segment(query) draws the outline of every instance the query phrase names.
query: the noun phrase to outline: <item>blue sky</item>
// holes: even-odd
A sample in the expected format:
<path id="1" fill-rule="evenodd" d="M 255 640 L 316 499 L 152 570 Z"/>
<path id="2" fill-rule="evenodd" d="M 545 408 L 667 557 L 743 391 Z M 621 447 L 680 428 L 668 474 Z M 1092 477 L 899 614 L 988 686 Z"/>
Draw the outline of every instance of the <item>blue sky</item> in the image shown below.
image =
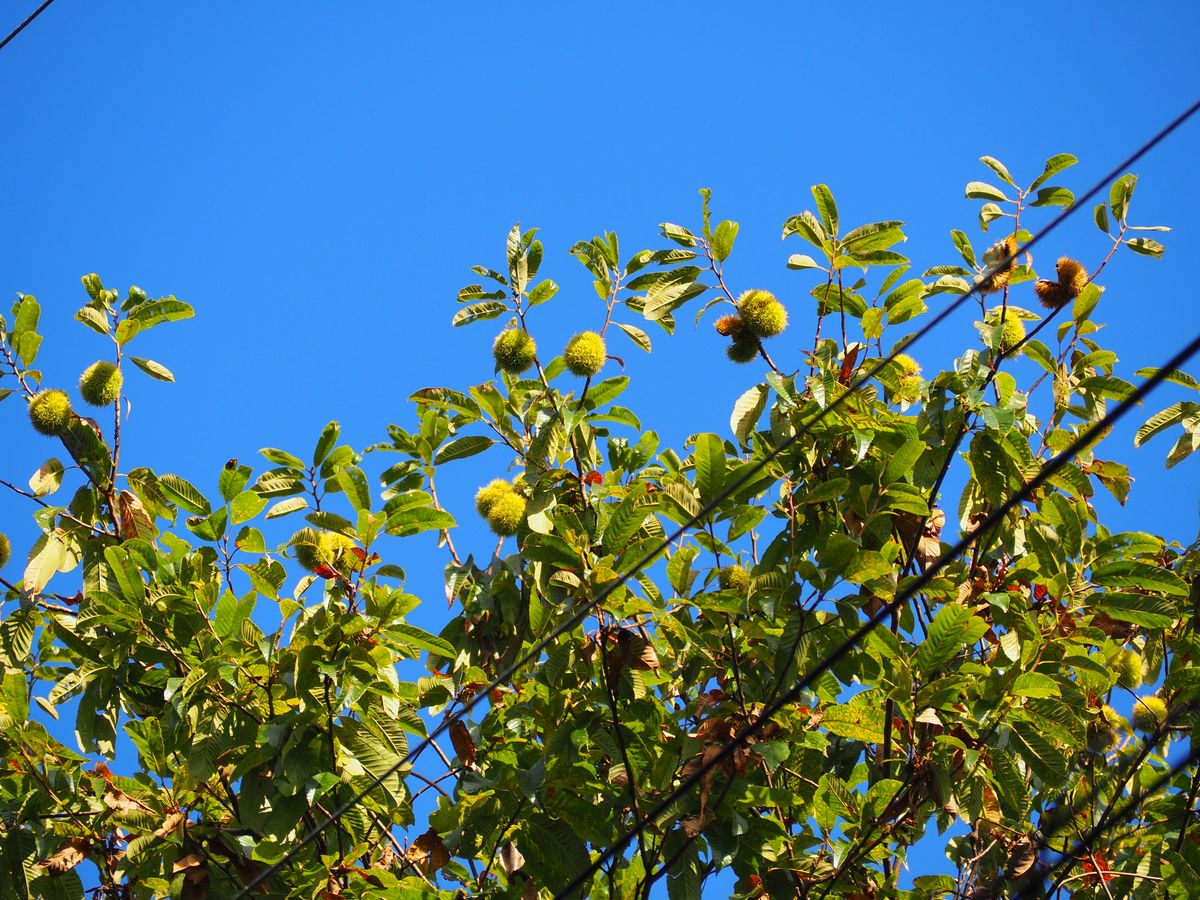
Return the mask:
<path id="1" fill-rule="evenodd" d="M 555 301 L 535 311 L 531 326 L 544 347 L 558 347 L 574 330 L 598 325 L 603 313 L 583 269 L 565 252 L 573 242 L 608 229 L 620 233 L 624 251 L 660 246 L 659 221 L 698 222 L 698 187 L 712 187 L 716 214 L 742 223 L 728 274 L 732 288 L 767 287 L 789 304 L 795 325 L 777 344 L 776 360 L 794 367 L 811 333 L 811 277 L 783 267 L 799 244 L 779 241 L 782 220 L 812 205 L 809 184 L 829 183 L 848 223 L 904 218 L 915 268 L 957 261 L 947 232 L 962 227 L 983 247 L 964 183 L 990 176 L 977 157 L 998 156 L 1026 184 L 1055 152 L 1073 152 L 1081 161 L 1060 180 L 1078 193 L 1196 98 L 1200 6 L 1182 2 L 1161 3 L 1152 14 L 1122 3 L 865 4 L 848 11 L 797 4 L 478 4 L 314 3 L 96 4 L 59 0 L 0 55 L 0 169 L 5 175 L 3 291 L 34 293 L 42 302 L 46 383 L 67 386 L 108 347 L 70 317 L 85 298 L 78 277 L 97 270 L 110 288 L 137 284 L 155 296 L 172 293 L 196 306 L 198 318 L 141 336 L 132 351 L 169 365 L 179 383 L 167 386 L 130 373 L 133 413 L 125 431 L 124 460 L 183 475 L 210 491 L 225 459 L 256 460 L 257 448 L 276 445 L 305 455 L 327 420 L 340 419 L 345 439 L 360 448 L 384 437 L 386 423 L 413 424 L 409 394 L 430 384 L 462 387 L 491 378 L 490 344 L 499 322 L 452 330 L 454 298 L 476 262 L 499 268 L 511 223 L 542 227 L 544 272 L 563 288 Z M 1121 376 L 1169 356 L 1195 325 L 1199 119 L 1139 163 L 1133 221 L 1173 226 L 1162 262 L 1122 253 L 1103 275 L 1102 343 L 1118 352 Z M 719 337 L 685 313 L 674 339 L 652 329 L 654 355 L 616 344 L 634 384 L 623 400 L 672 446 L 698 430 L 727 434 L 729 407 L 761 373 L 724 362 Z M 1190 542 L 1197 534 L 1200 461 L 1164 473 L 1167 437 L 1133 452 L 1134 415 L 1119 429 L 1107 454 L 1130 464 L 1138 481 L 1127 507 L 1101 506 L 1120 525 Z M 493 545 L 470 511 L 470 494 L 507 463 L 491 455 L 458 464 L 439 485 L 444 503 L 461 516 L 459 547 L 486 555 Z M 0 477 L 21 483 L 55 448 L 24 426 L 22 405 L 12 399 L 0 407 L 5 438 Z M 414 589 L 428 599 L 414 620 L 436 632 L 446 616 L 432 541 L 396 545 Z M 1062 252 L 1094 260 L 1106 249 L 1084 210 L 1034 254 L 1045 272 Z M 928 369 L 946 366 L 976 336 L 966 315 L 953 318 L 914 353 Z M 33 539 L 32 509 L 20 497 L 0 496 L 0 520 L 20 553 Z M 16 25 L 35 4 L 0 0 L 0 26 Z M 1145 414 L 1171 403 L 1173 388 L 1154 396 Z M 18 559 L 3 574 L 19 578 Z"/>

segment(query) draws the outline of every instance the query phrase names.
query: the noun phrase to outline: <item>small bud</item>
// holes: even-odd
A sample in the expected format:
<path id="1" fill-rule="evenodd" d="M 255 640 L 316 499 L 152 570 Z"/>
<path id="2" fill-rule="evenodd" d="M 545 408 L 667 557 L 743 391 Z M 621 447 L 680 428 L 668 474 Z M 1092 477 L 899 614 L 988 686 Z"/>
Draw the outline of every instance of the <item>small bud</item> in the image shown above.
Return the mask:
<path id="1" fill-rule="evenodd" d="M 82 277 L 81 281 L 90 298 L 96 300 L 104 289 L 99 276 L 95 272 Z"/>

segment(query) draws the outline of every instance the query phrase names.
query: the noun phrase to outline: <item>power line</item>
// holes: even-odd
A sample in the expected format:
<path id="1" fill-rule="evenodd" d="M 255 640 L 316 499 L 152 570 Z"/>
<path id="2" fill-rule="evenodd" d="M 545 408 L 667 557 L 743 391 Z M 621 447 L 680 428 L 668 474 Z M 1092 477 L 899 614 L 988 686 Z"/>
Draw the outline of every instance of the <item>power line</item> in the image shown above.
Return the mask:
<path id="1" fill-rule="evenodd" d="M 864 623 L 860 628 L 776 700 L 764 708 L 757 718 L 748 724 L 715 754 L 711 756 L 648 813 L 555 896 L 559 898 L 569 896 L 606 862 L 622 851 L 629 843 L 713 769 L 729 758 L 734 751 L 762 728 L 785 706 L 796 700 L 804 689 L 853 649 L 884 621 L 897 613 L 903 604 L 929 583 L 938 572 L 962 553 L 981 535 L 1000 523 L 1004 517 L 1044 484 L 1081 449 L 1092 443 L 1101 432 L 1109 428 L 1160 383 L 1200 350 L 1200 333 L 1109 413 L 1083 431 L 1062 451 L 1046 463 L 1033 478 L 995 510 L 978 526 L 966 534 Z"/>
<path id="2" fill-rule="evenodd" d="M 1079 850 L 1083 849 L 1090 853 L 1094 844 L 1111 830 L 1124 822 L 1128 814 L 1178 775 L 1200 759 L 1200 746 L 1194 744 L 1184 758 L 1170 768 L 1139 794 L 1132 796 L 1123 804 L 1113 803 L 1087 833 L 1079 836 L 1074 848 L 1062 851 L 1062 858 L 1044 871 L 1027 873 L 1022 879 L 1023 884 L 1016 896 L 1017 900 L 1032 897 L 1048 877 L 1055 879 L 1048 895 L 1060 885 L 1062 876 L 1076 860 Z M 1126 773 L 1121 779 L 1122 784 L 1128 780 L 1144 759 L 1149 750 L 1169 731 L 1172 719 L 1182 718 L 1185 708 L 1192 707 L 1191 703 L 1186 707 L 1182 707 L 1160 724 L 1153 735 L 1147 737 L 1143 751 L 1126 769 Z M 1072 807 L 1055 826 L 1041 838 L 1043 844 L 1072 821 L 1079 811 Z M 1182 834 L 1191 811 L 1185 807 L 1180 827 Z M 1065 871 L 1055 875 L 1061 867 Z M 1121 811 L 1114 812 L 1119 806 Z"/>
<path id="3" fill-rule="evenodd" d="M 280 859 L 247 883 L 238 897 L 243 897 L 278 871 L 298 853 L 390 777 L 418 756 L 455 722 L 459 721 L 525 666 L 539 658 L 543 651 L 563 635 L 581 624 L 602 601 L 619 589 L 742 487 L 747 484 L 826 417 L 845 403 L 857 390 L 876 376 L 904 350 L 916 344 L 991 281 L 986 277 L 951 303 L 915 333 L 902 341 L 826 406 L 705 505 L 686 523 L 664 538 L 656 548 L 642 557 L 628 570 L 569 616 L 547 636 L 537 642 L 518 660 L 438 725 L 399 760 L 335 810 L 322 822 L 313 828 Z M 1070 207 L 1051 220 L 1042 231 L 1003 260 L 998 261 L 990 272 L 1005 266 L 1036 245 L 1128 168 L 1178 128 L 1200 108 L 1200 99 L 1102 178 Z"/>
<path id="4" fill-rule="evenodd" d="M 46 0 L 36 9 L 21 23 L 0 42 L 0 51 L 4 48 L 40 15 L 44 11 L 55 1 L 53 0 Z"/>

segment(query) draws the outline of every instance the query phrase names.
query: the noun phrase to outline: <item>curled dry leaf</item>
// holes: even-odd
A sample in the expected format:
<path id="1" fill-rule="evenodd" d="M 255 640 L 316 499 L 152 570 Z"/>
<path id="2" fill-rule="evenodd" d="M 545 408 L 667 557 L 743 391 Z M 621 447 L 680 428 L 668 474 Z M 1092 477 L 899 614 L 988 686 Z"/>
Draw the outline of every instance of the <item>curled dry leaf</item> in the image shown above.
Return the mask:
<path id="1" fill-rule="evenodd" d="M 450 854 L 437 831 L 431 828 L 415 840 L 407 849 L 406 856 L 409 861 L 419 866 L 427 876 L 431 876 L 450 862 Z"/>
<path id="2" fill-rule="evenodd" d="M 510 875 L 523 867 L 525 862 L 525 859 L 513 842 L 506 842 L 501 848 L 499 852 L 499 862 L 506 875 Z"/>
<path id="3" fill-rule="evenodd" d="M 449 731 L 451 742 L 458 758 L 466 767 L 473 767 L 476 759 L 476 746 L 466 725 L 459 721 L 455 721 Z"/>
<path id="4" fill-rule="evenodd" d="M 1019 878 L 1031 869 L 1038 857 L 1037 850 L 1032 840 L 1027 836 L 1023 836 L 1010 847 L 1007 863 L 1006 878 L 1011 879 Z"/>
<path id="5" fill-rule="evenodd" d="M 138 538 L 152 540 L 155 532 L 152 518 L 146 510 L 141 501 L 135 494 L 127 490 L 122 490 L 117 497 L 117 508 L 121 537 L 125 540 Z"/>
<path id="6" fill-rule="evenodd" d="M 160 828 L 156 829 L 154 833 L 156 837 L 162 838 L 175 831 L 181 826 L 185 818 L 184 814 L 177 810 L 167 814 Z"/>
<path id="7" fill-rule="evenodd" d="M 108 808 L 117 811 L 129 811 L 136 810 L 151 811 L 149 807 L 127 794 L 119 788 L 110 785 L 103 795 L 103 801 Z"/>
<path id="8" fill-rule="evenodd" d="M 49 870 L 53 874 L 62 874 L 72 869 L 86 858 L 86 842 L 81 838 L 76 838 L 56 852 L 45 861 L 38 863 L 38 867 Z"/>
<path id="9" fill-rule="evenodd" d="M 715 820 L 715 814 L 711 811 L 707 811 L 703 815 L 693 814 L 688 816 L 681 820 L 681 826 L 688 837 L 693 838 L 697 837 L 708 824 Z"/>

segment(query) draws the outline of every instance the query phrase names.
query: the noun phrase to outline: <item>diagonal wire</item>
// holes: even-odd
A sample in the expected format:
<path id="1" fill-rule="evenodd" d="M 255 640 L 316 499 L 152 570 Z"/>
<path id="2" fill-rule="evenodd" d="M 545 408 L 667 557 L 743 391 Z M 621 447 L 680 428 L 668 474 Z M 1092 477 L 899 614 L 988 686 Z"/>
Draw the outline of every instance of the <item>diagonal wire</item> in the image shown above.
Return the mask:
<path id="1" fill-rule="evenodd" d="M 22 22 L 0 42 L 0 51 L 14 39 L 28 26 L 45 10 L 55 1 L 53 0 L 46 0 L 36 9 Z"/>
<path id="2" fill-rule="evenodd" d="M 1083 431 L 1061 452 L 1047 462 L 1034 477 L 909 583 L 898 595 L 882 607 L 848 638 L 787 691 L 764 709 L 756 720 L 751 722 L 661 801 L 623 837 L 607 849 L 555 896 L 560 898 L 569 896 L 606 862 L 622 852 L 629 843 L 693 787 L 708 772 L 728 759 L 736 749 L 753 736 L 785 706 L 795 701 L 805 689 L 860 643 L 883 622 L 898 612 L 904 603 L 927 585 L 939 571 L 969 548 L 974 541 L 1001 522 L 1004 517 L 1043 485 L 1078 452 L 1092 443 L 1159 384 L 1200 350 L 1199 333 L 1109 413 Z"/>
<path id="3" fill-rule="evenodd" d="M 881 359 L 794 433 L 770 451 L 702 508 L 686 523 L 667 536 L 657 547 L 639 559 L 633 566 L 572 613 L 548 635 L 535 643 L 525 654 L 468 701 L 454 714 L 440 722 L 429 735 L 411 748 L 403 758 L 383 772 L 311 830 L 280 859 L 247 883 L 235 900 L 242 897 L 282 868 L 301 850 L 358 804 L 376 788 L 430 746 L 435 739 L 491 695 L 492 691 L 506 683 L 524 666 L 537 660 L 543 652 L 561 636 L 581 624 L 601 602 L 620 588 L 739 490 L 834 411 L 847 402 L 850 396 L 877 375 L 903 351 L 921 340 L 991 281 L 986 277 L 951 303 L 911 336 L 900 341 L 887 356 Z M 989 272 L 1004 268 L 1021 254 L 1036 245 L 1116 178 L 1178 128 L 1200 109 L 1199 99 L 1148 140 L 1141 147 L 1099 180 L 1069 208 L 1060 213 L 1026 244 L 1004 259 L 998 261 Z"/>
<path id="4" fill-rule="evenodd" d="M 1016 900 L 1026 900 L 1040 890 L 1046 879 L 1053 878 L 1053 883 L 1046 896 L 1052 893 L 1061 883 L 1061 878 L 1076 860 L 1081 850 L 1090 851 L 1096 842 L 1114 828 L 1124 823 L 1130 813 L 1177 776 L 1200 759 L 1200 745 L 1194 744 L 1181 761 L 1171 767 L 1139 794 L 1133 794 L 1122 803 L 1116 802 L 1110 804 L 1100 818 L 1085 835 L 1081 835 L 1072 850 L 1062 850 L 1062 858 L 1043 871 L 1031 872 L 1020 878 Z M 1172 727 L 1172 720 L 1182 719 L 1185 713 L 1194 711 L 1194 704 L 1180 707 L 1159 725 L 1153 734 L 1146 737 L 1142 752 L 1127 766 L 1119 783 L 1126 783 L 1151 750 Z M 1051 838 L 1069 825 L 1082 810 L 1073 807 L 1062 813 L 1061 819 L 1040 836 L 1043 848 Z M 1003 872 L 988 888 L 991 897 L 1003 876 Z M 1185 807 L 1181 831 L 1191 810 Z"/>

